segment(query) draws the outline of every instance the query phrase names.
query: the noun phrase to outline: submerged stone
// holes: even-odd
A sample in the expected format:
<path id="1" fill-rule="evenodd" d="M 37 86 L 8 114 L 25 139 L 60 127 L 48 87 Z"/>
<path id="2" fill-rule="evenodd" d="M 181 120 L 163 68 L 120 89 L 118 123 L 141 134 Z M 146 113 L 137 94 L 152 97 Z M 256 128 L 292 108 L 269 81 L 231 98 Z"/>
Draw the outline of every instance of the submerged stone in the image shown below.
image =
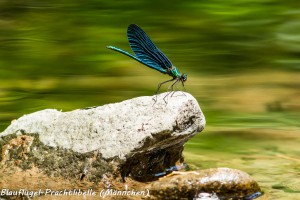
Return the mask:
<path id="1" fill-rule="evenodd" d="M 178 199 L 185 198 L 190 199 L 203 197 L 203 194 L 210 194 L 210 197 L 207 196 L 206 199 L 216 199 L 218 198 L 223 200 L 228 199 L 242 200 L 245 199 L 250 200 L 256 198 L 262 194 L 259 186 L 251 177 L 251 176 L 244 172 L 239 170 L 227 168 L 213 168 L 211 169 L 201 170 L 197 171 L 177 172 L 173 173 L 166 177 L 164 177 L 148 186 L 148 188 L 151 192 L 151 199 Z"/>

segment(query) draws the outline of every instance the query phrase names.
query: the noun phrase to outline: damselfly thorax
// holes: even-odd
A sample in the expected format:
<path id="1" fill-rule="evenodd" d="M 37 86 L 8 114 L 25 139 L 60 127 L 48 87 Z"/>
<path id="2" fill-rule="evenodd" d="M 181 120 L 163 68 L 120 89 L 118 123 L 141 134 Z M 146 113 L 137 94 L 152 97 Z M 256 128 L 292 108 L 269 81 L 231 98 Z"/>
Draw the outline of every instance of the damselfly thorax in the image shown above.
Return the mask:
<path id="1" fill-rule="evenodd" d="M 175 66 L 172 66 L 169 70 L 170 75 L 169 73 L 169 75 L 173 76 L 171 77 L 177 77 L 175 78 L 180 77 L 181 77 L 181 73 L 179 71 Z"/>

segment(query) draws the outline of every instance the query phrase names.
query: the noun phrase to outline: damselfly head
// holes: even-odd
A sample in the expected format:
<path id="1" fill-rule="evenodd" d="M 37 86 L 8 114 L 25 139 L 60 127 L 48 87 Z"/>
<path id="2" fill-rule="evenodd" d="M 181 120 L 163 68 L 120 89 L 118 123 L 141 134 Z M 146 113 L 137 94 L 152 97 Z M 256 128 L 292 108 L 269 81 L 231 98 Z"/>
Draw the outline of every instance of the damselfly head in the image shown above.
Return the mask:
<path id="1" fill-rule="evenodd" d="M 180 78 L 181 81 L 184 82 L 187 80 L 187 75 L 186 74 L 182 74 Z"/>

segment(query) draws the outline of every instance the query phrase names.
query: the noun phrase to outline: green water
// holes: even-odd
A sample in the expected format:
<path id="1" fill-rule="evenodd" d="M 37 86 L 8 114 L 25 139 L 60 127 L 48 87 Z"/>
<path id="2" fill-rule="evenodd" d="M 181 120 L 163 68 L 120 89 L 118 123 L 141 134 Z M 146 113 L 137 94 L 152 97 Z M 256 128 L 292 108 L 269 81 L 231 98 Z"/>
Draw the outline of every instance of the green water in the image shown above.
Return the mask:
<path id="1" fill-rule="evenodd" d="M 300 135 L 300 75 L 299 71 L 300 37 L 300 10 L 298 1 L 261 0 L 227 1 L 214 0 L 208 1 L 154 1 L 133 0 L 129 1 L 75 0 L 60 1 L 56 0 L 5 0 L 0 2 L 0 130 L 5 129 L 13 119 L 17 119 L 24 114 L 47 108 L 55 108 L 63 111 L 121 101 L 129 98 L 154 94 L 158 83 L 170 78 L 104 47 L 111 45 L 130 51 L 126 36 L 127 26 L 134 22 L 145 30 L 155 43 L 171 60 L 182 73 L 188 74 L 186 85 L 187 91 L 197 98 L 206 117 L 207 123 L 205 130 L 187 143 L 184 152 L 186 161 L 198 168 L 219 167 L 231 167 L 247 171 L 260 185 L 266 194 L 259 199 L 300 199 L 299 179 L 300 153 L 299 147 Z"/>
<path id="2" fill-rule="evenodd" d="M 212 167 L 229 167 L 243 170 L 249 173 L 259 184 L 265 193 L 262 199 L 299 199 L 300 195 L 299 178 L 299 165 L 300 161 L 299 156 L 300 151 L 298 147 L 300 138 L 294 136 L 295 132 L 290 130 L 280 129 L 274 130 L 280 135 L 274 136 L 271 130 L 252 129 L 250 130 L 245 130 L 217 131 L 219 132 L 209 131 L 197 136 L 186 145 L 185 150 L 186 162 L 191 163 L 200 169 Z"/>

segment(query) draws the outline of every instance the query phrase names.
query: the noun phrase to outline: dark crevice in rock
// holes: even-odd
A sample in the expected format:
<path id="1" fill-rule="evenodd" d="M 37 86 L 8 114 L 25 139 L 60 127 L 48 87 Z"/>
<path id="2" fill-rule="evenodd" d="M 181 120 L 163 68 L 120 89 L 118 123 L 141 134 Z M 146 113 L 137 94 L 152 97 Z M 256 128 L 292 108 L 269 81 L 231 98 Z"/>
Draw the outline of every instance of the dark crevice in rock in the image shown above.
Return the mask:
<path id="1" fill-rule="evenodd" d="M 151 151 L 138 152 L 128 158 L 125 163 L 120 166 L 121 175 L 124 181 L 129 174 L 134 179 L 143 182 L 153 181 L 158 179 L 160 176 L 155 175 L 164 172 L 166 174 L 171 172 L 166 172 L 166 170 L 180 163 L 183 163 L 184 159 L 182 155 L 183 147 L 183 143 L 177 143 L 176 145 L 165 147 L 167 148 L 161 148 L 151 149 Z"/>

